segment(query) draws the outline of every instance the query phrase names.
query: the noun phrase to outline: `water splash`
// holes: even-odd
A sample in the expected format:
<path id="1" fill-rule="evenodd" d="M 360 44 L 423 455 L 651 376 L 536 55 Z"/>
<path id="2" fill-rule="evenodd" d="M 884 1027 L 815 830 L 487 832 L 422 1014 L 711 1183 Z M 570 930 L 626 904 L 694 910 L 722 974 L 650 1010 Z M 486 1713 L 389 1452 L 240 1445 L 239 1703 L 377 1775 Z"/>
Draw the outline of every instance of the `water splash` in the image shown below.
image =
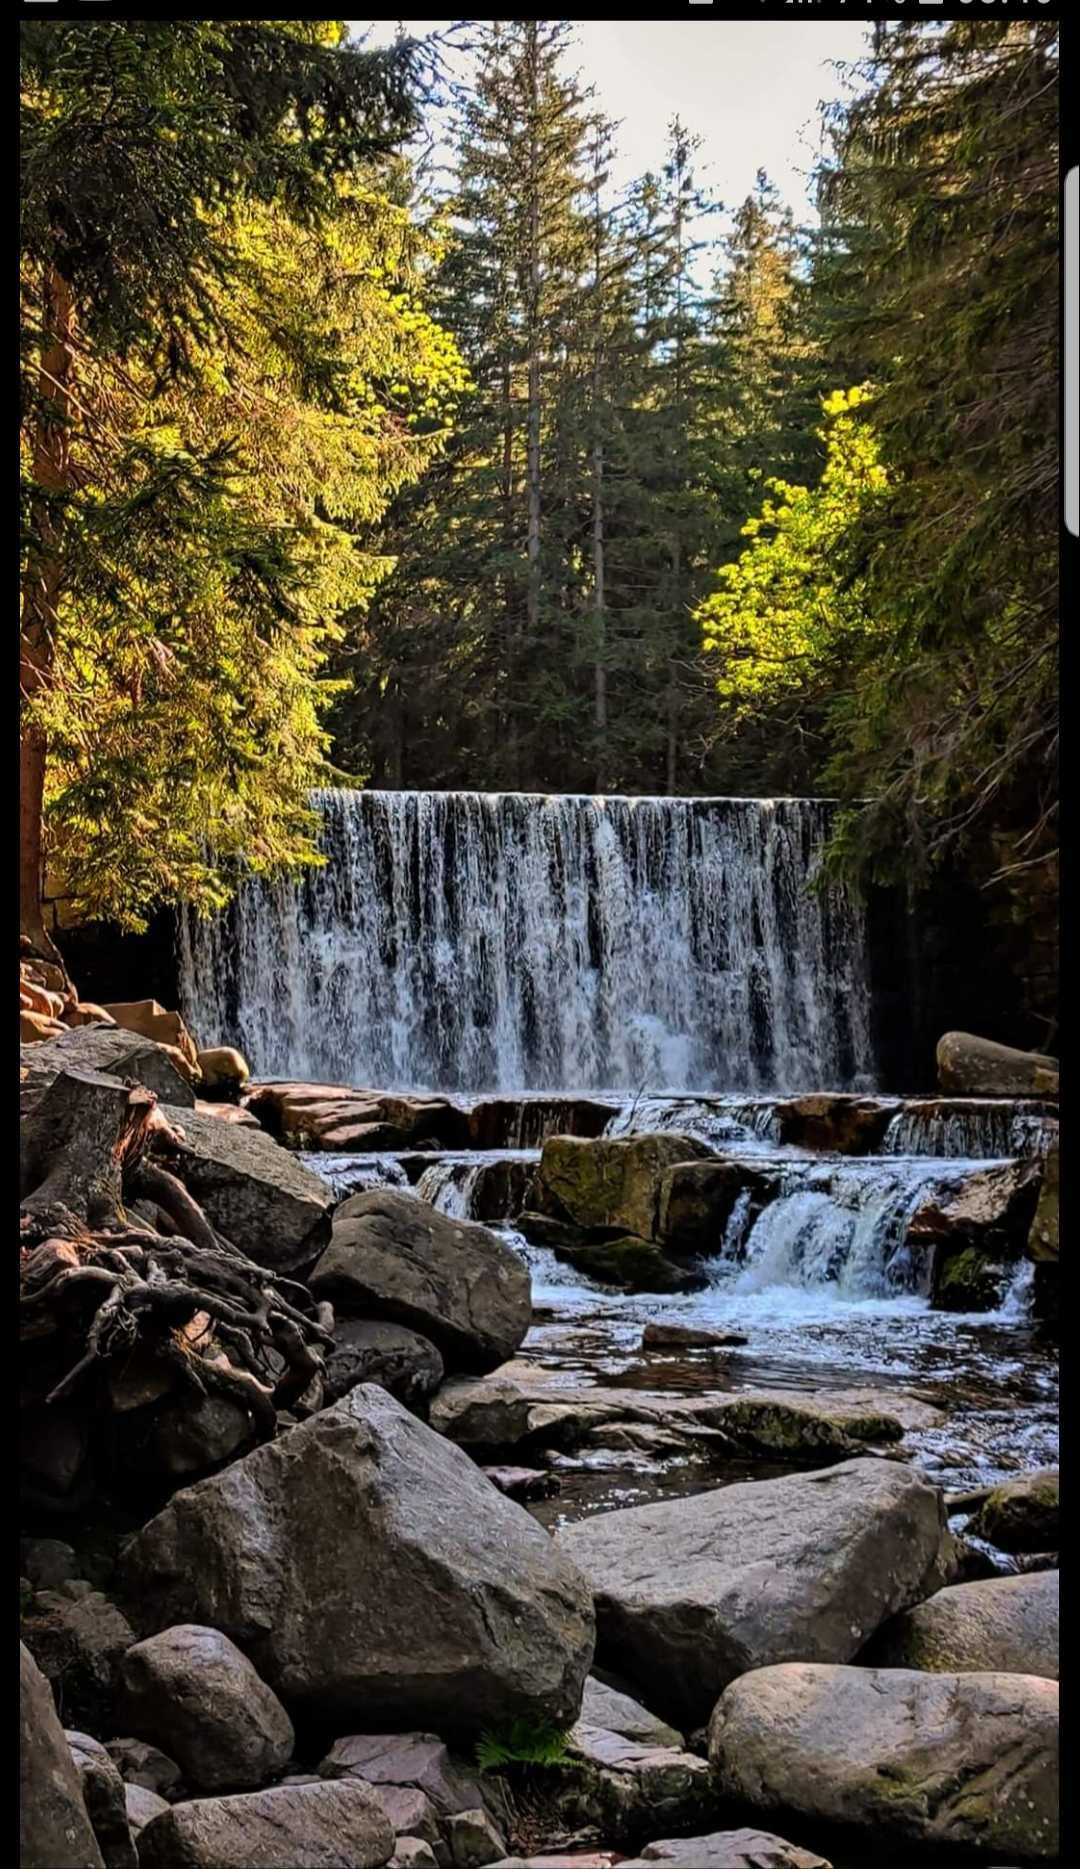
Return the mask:
<path id="1" fill-rule="evenodd" d="M 840 888 L 814 889 L 831 811 L 822 801 L 347 792 L 316 793 L 326 864 L 297 881 L 247 881 L 230 911 L 213 922 L 185 921 L 180 940 L 181 995 L 186 1016 L 203 1041 L 238 1043 L 258 1075 L 449 1090 L 699 1088 L 740 1090 L 870 1086 L 873 1070 L 864 927 L 859 910 Z"/>

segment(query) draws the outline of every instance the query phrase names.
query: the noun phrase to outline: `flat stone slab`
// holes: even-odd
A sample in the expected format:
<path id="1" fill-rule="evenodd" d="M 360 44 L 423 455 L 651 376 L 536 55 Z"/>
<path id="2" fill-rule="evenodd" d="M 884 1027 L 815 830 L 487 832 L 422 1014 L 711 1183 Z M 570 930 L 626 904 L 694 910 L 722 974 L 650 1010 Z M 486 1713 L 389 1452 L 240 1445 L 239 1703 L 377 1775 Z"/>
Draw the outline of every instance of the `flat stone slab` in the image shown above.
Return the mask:
<path id="1" fill-rule="evenodd" d="M 882 1411 L 891 1398 L 879 1392 L 844 1391 L 836 1397 L 796 1391 L 725 1392 L 711 1395 L 689 1396 L 596 1386 L 565 1387 L 528 1363 L 516 1360 L 481 1378 L 463 1378 L 445 1383 L 431 1404 L 430 1424 L 461 1445 L 500 1448 L 530 1441 L 537 1445 L 609 1444 L 629 1429 L 663 1430 L 673 1445 L 724 1447 L 736 1456 L 787 1457 L 795 1461 L 852 1457 L 867 1443 L 892 1443 L 902 1438 L 903 1426 L 896 1413 Z"/>
<path id="2" fill-rule="evenodd" d="M 394 1852 L 395 1834 L 376 1794 L 360 1782 L 350 1781 L 273 1788 L 257 1792 L 176 1804 L 146 1825 L 139 1837 L 139 1869 L 249 1869 L 382 1869 Z"/>

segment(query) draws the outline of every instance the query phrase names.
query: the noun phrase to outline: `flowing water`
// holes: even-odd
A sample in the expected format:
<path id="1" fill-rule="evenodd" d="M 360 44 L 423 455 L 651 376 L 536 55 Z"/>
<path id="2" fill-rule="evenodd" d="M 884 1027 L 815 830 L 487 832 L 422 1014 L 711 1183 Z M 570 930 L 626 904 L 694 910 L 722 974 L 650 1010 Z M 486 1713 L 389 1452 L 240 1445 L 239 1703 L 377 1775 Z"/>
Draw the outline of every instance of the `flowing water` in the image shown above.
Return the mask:
<path id="1" fill-rule="evenodd" d="M 184 1011 L 203 1043 L 237 1043 L 257 1075 L 456 1094 L 460 1103 L 495 1097 L 483 1134 L 518 1146 L 435 1154 L 308 1157 L 341 1197 L 366 1188 L 397 1187 L 457 1217 L 495 1224 L 531 1267 L 537 1318 L 523 1352 L 559 1382 L 606 1381 L 641 1389 L 881 1387 L 945 1406 L 908 1435 L 918 1459 L 955 1491 L 1055 1455 L 1054 1363 L 1032 1329 L 1023 1274 L 995 1317 L 954 1317 L 930 1309 L 931 1258 L 906 1240 L 914 1207 L 998 1160 L 1043 1153 L 1056 1127 L 1051 1111 L 976 1099 L 878 1098 L 863 1156 L 825 1155 L 796 1144 L 809 1133 L 791 1093 L 875 1088 L 866 935 L 860 911 L 840 888 L 818 886 L 831 809 L 824 801 L 399 793 L 329 791 L 316 794 L 325 864 L 294 882 L 245 882 L 225 916 L 183 927 L 180 962 Z M 614 1134 L 681 1130 L 747 1162 L 769 1188 L 765 1206 L 746 1188 L 711 1248 L 706 1289 L 677 1297 L 629 1297 L 589 1282 L 514 1232 L 544 1136 L 572 1126 L 573 1101 L 589 1095 L 609 1106 L 589 1118 Z M 657 1488 L 717 1482 L 622 1454 L 611 1464 L 599 1450 L 567 1472 L 562 1510 L 588 1510 Z M 721 1356 L 642 1354 L 642 1326 L 658 1318 L 744 1332 L 749 1342 Z"/>
<path id="2" fill-rule="evenodd" d="M 874 1077 L 864 928 L 860 912 L 841 889 L 814 889 L 829 818 L 829 805 L 809 800 L 673 799 L 506 794 L 327 791 L 317 794 L 326 864 L 297 882 L 246 882 L 230 912 L 212 922 L 188 921 L 180 944 L 181 995 L 186 1017 L 205 1043 L 237 1043 L 256 1074 L 354 1084 L 470 1091 L 709 1088 L 770 1090 L 871 1085 Z"/>

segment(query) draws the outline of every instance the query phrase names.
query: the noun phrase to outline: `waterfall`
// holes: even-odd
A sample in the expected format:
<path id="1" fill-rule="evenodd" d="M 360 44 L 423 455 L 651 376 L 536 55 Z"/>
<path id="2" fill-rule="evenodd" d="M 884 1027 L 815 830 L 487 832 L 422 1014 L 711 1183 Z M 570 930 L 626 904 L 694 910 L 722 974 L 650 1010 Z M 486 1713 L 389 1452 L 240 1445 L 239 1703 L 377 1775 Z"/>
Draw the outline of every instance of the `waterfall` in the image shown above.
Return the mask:
<path id="1" fill-rule="evenodd" d="M 186 920 L 179 944 L 184 1013 L 203 1043 L 236 1043 L 258 1074 L 377 1086 L 450 1090 L 773 1090 L 872 1085 L 873 1065 L 862 918 L 841 888 L 814 889 L 831 807 L 811 800 L 682 799 L 328 790 L 316 794 L 325 864 L 295 881 L 245 880 L 232 907 L 215 921 Z"/>
<path id="2" fill-rule="evenodd" d="M 744 1217 L 726 1234 L 713 1270 L 717 1278 L 731 1277 L 737 1266 L 738 1288 L 747 1292 L 778 1286 L 829 1286 L 848 1298 L 878 1297 L 906 1292 L 925 1296 L 929 1292 L 933 1268 L 933 1248 L 913 1248 L 907 1241 L 908 1224 L 915 1209 L 930 1192 L 963 1183 L 977 1164 L 926 1159 L 889 1161 L 878 1159 L 784 1165 L 779 1196 L 765 1206 L 747 1234 Z"/>

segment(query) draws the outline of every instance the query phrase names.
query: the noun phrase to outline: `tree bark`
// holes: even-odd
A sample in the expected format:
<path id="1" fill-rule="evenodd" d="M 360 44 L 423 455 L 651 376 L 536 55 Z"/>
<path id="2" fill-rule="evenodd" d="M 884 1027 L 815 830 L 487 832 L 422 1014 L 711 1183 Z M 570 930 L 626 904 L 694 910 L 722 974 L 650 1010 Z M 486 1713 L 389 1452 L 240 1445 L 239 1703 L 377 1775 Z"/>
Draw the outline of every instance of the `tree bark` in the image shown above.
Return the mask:
<path id="1" fill-rule="evenodd" d="M 538 115 L 540 110 L 537 34 L 537 22 L 529 22 L 528 70 L 530 121 L 528 192 L 528 230 L 526 326 L 527 360 L 527 632 L 529 655 L 535 655 L 540 636 L 541 467 L 540 196 Z"/>
<path id="2" fill-rule="evenodd" d="M 26 717 L 26 705 L 48 685 L 53 668 L 57 608 L 63 576 L 59 521 L 54 502 L 70 489 L 69 421 L 71 408 L 73 301 L 69 284 L 55 268 L 47 269 L 43 293 L 44 342 L 38 380 L 39 405 L 33 442 L 32 475 L 42 497 L 35 501 L 32 518 L 36 541 L 29 554 L 23 598 L 20 637 L 20 690 L 23 712 L 20 736 L 20 849 L 19 854 L 20 930 L 51 959 L 60 958 L 44 925 L 42 909 L 43 861 L 42 823 L 47 757 L 46 735 L 40 725 Z"/>

